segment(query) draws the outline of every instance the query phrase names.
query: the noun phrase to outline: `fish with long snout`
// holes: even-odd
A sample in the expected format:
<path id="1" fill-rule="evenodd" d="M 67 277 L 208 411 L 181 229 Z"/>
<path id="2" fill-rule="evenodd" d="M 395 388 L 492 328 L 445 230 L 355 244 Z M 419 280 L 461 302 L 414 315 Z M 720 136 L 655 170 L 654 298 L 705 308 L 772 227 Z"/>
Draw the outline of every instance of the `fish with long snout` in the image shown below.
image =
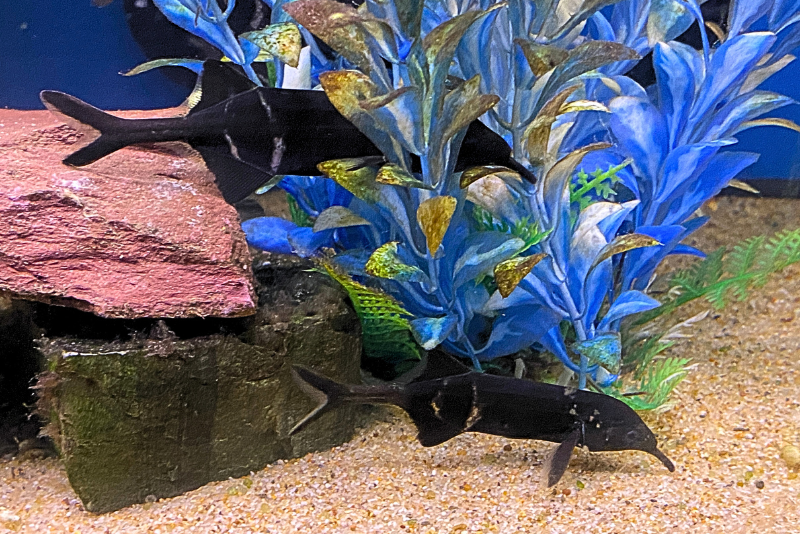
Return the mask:
<path id="1" fill-rule="evenodd" d="M 290 430 L 290 435 L 298 432 L 322 414 L 345 402 L 397 405 L 407 412 L 417 427 L 419 442 L 426 447 L 438 445 L 464 432 L 478 432 L 511 438 L 536 439 L 559 444 L 549 458 L 545 468 L 545 483 L 549 487 L 557 483 L 566 470 L 574 447 L 583 446 L 594 452 L 637 450 L 653 455 L 671 472 L 675 470 L 673 462 L 657 447 L 656 437 L 635 411 L 624 403 L 607 395 L 549 384 L 470 371 L 434 379 L 414 381 L 405 385 L 384 385 L 362 386 L 340 384 L 301 366 L 293 366 L 292 373 L 299 386 L 320 404 Z"/>

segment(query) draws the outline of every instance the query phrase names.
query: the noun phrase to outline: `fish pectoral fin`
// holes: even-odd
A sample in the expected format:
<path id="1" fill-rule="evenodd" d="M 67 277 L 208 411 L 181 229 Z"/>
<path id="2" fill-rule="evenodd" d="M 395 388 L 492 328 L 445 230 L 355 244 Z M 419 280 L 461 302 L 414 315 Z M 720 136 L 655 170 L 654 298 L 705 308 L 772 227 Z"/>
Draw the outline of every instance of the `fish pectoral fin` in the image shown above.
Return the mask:
<path id="1" fill-rule="evenodd" d="M 544 471 L 543 484 L 548 488 L 553 486 L 561 479 L 567 468 L 574 448 L 578 445 L 581 437 L 581 428 L 576 428 L 563 442 L 556 447 L 546 460 L 544 464 Z"/>
<path id="2" fill-rule="evenodd" d="M 437 420 L 431 421 L 429 426 L 422 427 L 418 425 L 418 440 L 424 447 L 429 447 L 441 444 L 464 432 L 463 429 L 457 425 Z"/>
<path id="3" fill-rule="evenodd" d="M 417 438 L 420 444 L 426 447 L 436 446 L 464 432 L 463 427 L 457 424 L 441 419 L 435 415 L 432 408 L 427 404 L 420 403 L 419 405 L 407 406 L 402 406 L 412 419 L 418 431 Z"/>

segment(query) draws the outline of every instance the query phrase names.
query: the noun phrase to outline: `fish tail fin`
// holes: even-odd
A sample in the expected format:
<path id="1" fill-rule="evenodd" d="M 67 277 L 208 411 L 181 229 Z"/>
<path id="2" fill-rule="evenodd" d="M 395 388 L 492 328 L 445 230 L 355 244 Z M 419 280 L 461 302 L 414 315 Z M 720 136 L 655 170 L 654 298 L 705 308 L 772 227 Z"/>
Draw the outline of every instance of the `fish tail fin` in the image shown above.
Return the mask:
<path id="1" fill-rule="evenodd" d="M 129 144 L 124 139 L 123 133 L 130 129 L 126 126 L 130 121 L 109 114 L 75 97 L 61 92 L 45 90 L 40 93 L 40 99 L 47 109 L 54 113 L 84 136 L 81 142 L 84 146 L 63 160 L 65 164 L 73 166 L 82 166 L 93 162 Z"/>
<path id="2" fill-rule="evenodd" d="M 293 365 L 291 370 L 293 378 L 300 388 L 309 396 L 318 402 L 317 406 L 290 430 L 289 435 L 293 435 L 328 411 L 346 402 L 380 402 L 384 399 L 380 396 L 371 396 L 367 394 L 359 394 L 357 390 L 375 389 L 356 386 L 350 386 L 341 384 L 301 366 Z"/>

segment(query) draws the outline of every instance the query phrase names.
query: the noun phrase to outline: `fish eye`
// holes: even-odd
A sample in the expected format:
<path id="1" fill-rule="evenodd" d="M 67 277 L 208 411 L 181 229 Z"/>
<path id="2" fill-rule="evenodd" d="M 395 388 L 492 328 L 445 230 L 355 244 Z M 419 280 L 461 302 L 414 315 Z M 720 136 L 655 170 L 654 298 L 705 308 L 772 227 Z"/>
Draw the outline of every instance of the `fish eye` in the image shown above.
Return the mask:
<path id="1" fill-rule="evenodd" d="M 636 441 L 639 437 L 639 433 L 635 430 L 631 430 L 627 432 L 626 437 L 628 441 Z"/>

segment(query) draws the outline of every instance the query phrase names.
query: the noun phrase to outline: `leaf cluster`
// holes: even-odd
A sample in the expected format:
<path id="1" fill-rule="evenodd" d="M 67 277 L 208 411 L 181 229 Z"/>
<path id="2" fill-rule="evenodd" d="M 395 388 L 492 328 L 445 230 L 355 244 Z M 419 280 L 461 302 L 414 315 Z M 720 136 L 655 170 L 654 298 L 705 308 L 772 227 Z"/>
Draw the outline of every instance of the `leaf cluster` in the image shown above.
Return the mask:
<path id="1" fill-rule="evenodd" d="M 547 237 L 552 230 L 541 230 L 537 222 L 530 222 L 530 217 L 525 217 L 513 223 L 509 223 L 504 220 L 498 220 L 487 210 L 475 204 L 472 212 L 475 221 L 480 231 L 496 231 L 508 234 L 521 239 L 526 243 L 520 252 L 522 252 L 539 243 Z"/>
<path id="2" fill-rule="evenodd" d="M 668 297 L 662 306 L 644 314 L 635 323 L 643 324 L 672 311 L 686 303 L 704 296 L 717 309 L 721 309 L 732 299 L 742 301 L 748 297 L 750 290 L 764 285 L 771 275 L 800 260 L 800 229 L 781 231 L 772 237 L 760 236 L 751 238 L 735 246 L 731 252 L 726 254 L 726 248 L 722 247 L 687 269 L 675 273 L 670 279 Z"/>
<path id="3" fill-rule="evenodd" d="M 365 359 L 363 367 L 367 368 L 376 376 L 383 379 L 392 379 L 408 371 L 421 360 L 421 349 L 412 336 L 409 320 L 412 315 L 391 297 L 381 291 L 367 287 L 353 280 L 346 275 L 336 271 L 329 265 L 323 264 L 324 271 L 344 288 L 353 305 L 362 327 L 363 354 Z"/>

